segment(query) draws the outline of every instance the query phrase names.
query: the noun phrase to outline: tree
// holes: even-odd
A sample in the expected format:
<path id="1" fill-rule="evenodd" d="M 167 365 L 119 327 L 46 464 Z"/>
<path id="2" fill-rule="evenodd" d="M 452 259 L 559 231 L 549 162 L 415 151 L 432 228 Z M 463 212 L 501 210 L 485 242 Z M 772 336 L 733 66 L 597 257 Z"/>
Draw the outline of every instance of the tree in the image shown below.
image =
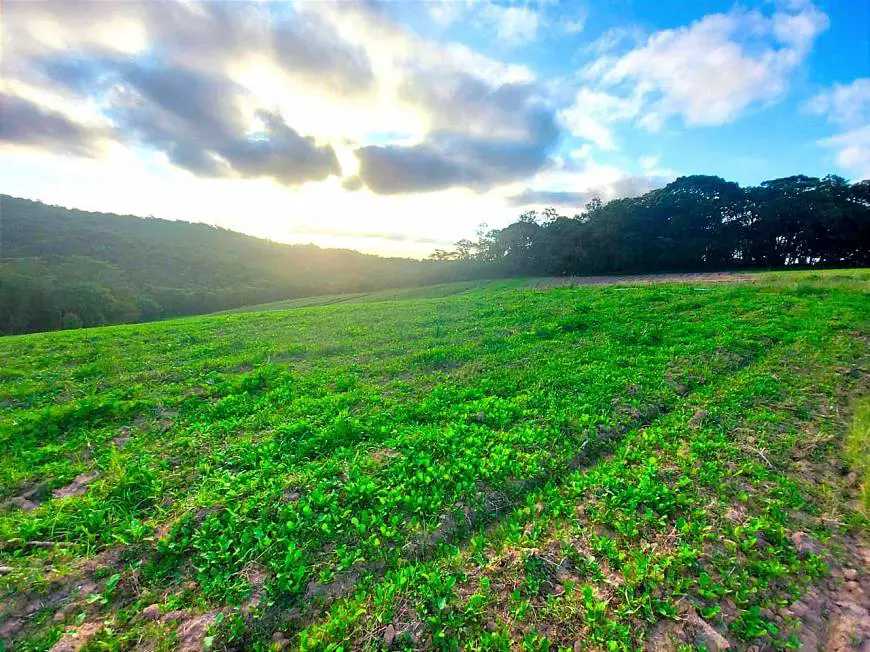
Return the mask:
<path id="1" fill-rule="evenodd" d="M 478 243 L 475 257 L 494 266 L 498 273 L 548 275 L 649 272 L 682 270 L 835 265 L 870 265 L 870 180 L 852 184 L 834 175 L 822 179 L 800 176 L 765 181 L 757 187 L 744 188 L 715 176 L 694 175 L 680 178 L 664 187 L 636 198 L 624 198 L 605 203 L 594 197 L 577 218 L 562 217 L 553 209 L 545 209 L 542 221 L 536 211 L 526 211 L 510 226 L 489 232 Z"/>

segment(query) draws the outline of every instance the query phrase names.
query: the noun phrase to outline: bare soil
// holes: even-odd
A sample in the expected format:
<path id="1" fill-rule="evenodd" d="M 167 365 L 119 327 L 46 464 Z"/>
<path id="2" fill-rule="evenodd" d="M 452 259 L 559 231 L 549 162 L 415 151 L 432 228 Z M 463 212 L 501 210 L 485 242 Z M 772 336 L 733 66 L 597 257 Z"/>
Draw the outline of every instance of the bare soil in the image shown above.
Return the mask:
<path id="1" fill-rule="evenodd" d="M 755 275 L 746 273 L 722 272 L 708 272 L 706 273 L 683 273 L 607 276 L 584 276 L 556 277 L 537 280 L 530 286 L 536 289 L 547 289 L 588 285 L 644 284 L 673 282 L 682 283 L 702 283 L 743 282 L 755 280 Z"/>

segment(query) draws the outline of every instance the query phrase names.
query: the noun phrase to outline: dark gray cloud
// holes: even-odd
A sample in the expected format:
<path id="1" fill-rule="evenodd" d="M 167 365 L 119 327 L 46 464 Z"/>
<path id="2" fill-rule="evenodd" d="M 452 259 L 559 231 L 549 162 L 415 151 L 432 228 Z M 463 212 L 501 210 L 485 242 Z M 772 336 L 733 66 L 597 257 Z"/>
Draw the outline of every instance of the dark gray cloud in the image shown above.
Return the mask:
<path id="1" fill-rule="evenodd" d="M 113 122 L 115 137 L 122 142 L 134 142 L 165 153 L 173 164 L 203 177 L 270 177 L 290 186 L 341 173 L 334 150 L 296 132 L 274 109 L 257 111 L 263 129 L 250 134 L 250 119 L 240 109 L 242 100 L 250 98 L 245 89 L 228 77 L 228 66 L 261 54 L 289 75 L 331 92 L 359 94 L 372 88 L 374 80 L 369 61 L 363 49 L 342 39 L 334 27 L 323 19 L 281 3 L 237 2 L 46 2 L 12 3 L 3 20 L 4 75 L 91 101 Z M 147 37 L 146 51 L 125 55 L 109 48 L 104 41 L 105 31 L 119 22 L 141 26 Z M 46 19 L 56 24 L 67 47 L 59 52 L 38 39 L 30 29 Z M 32 144 L 52 150 L 62 139 L 44 135 L 37 138 L 39 110 L 30 110 L 27 114 Z M 61 133 L 63 116 L 53 116 L 42 110 L 46 130 Z M 64 147 L 85 148 L 87 134 L 75 136 L 72 124 Z M 24 125 L 25 111 L 16 105 L 15 120 Z"/>
<path id="2" fill-rule="evenodd" d="M 360 148 L 356 152 L 360 162 L 360 179 L 372 191 L 379 194 L 389 194 L 432 191 L 460 185 L 469 185 L 471 181 L 471 170 L 460 162 L 452 159 L 450 155 L 429 144 L 411 146 L 368 146 Z"/>
<path id="3" fill-rule="evenodd" d="M 567 207 L 581 209 L 592 199 L 596 197 L 605 201 L 613 199 L 639 196 L 656 189 L 664 187 L 672 178 L 636 175 L 624 177 L 608 185 L 596 187 L 585 191 L 576 192 L 568 191 L 552 191 L 528 189 L 508 199 L 512 205 L 523 207 Z"/>
<path id="4" fill-rule="evenodd" d="M 134 142 L 165 153 L 173 164 L 202 176 L 270 176 L 290 186 L 341 173 L 334 150 L 299 133 L 272 109 L 258 113 L 264 128 L 254 135 L 239 106 L 247 91 L 229 78 L 230 67 L 261 55 L 295 79 L 302 79 L 313 88 L 353 98 L 377 89 L 366 49 L 341 37 L 334 12 L 367 15 L 388 34 L 389 12 L 379 4 L 315 9 L 283 3 L 241 2 L 150 2 L 72 3 L 52 1 L 14 4 L 3 20 L 4 70 L 37 86 L 57 88 L 94 102 L 114 124 L 117 140 Z M 400 102 L 420 108 L 428 117 L 431 134 L 418 146 L 374 145 L 359 148 L 360 174 L 344 183 L 350 191 L 365 185 L 377 193 L 423 192 L 458 186 L 484 190 L 533 175 L 547 165 L 561 134 L 552 111 L 543 101 L 544 94 L 535 83 L 492 81 L 509 75 L 496 63 L 434 50 L 420 40 L 420 52 L 409 54 L 398 90 Z M 107 28 L 125 22 L 143 27 L 145 50 L 123 56 L 104 43 Z M 30 32 L 30 27 L 47 18 L 56 25 L 67 47 L 61 55 Z M 487 79 L 468 71 L 483 63 Z"/>
<path id="5" fill-rule="evenodd" d="M 447 68 L 412 72 L 400 90 L 403 99 L 428 109 L 436 128 L 424 143 L 411 146 L 368 146 L 357 149 L 361 180 L 375 192 L 384 194 L 433 191 L 458 186 L 468 186 L 481 190 L 530 176 L 545 167 L 560 135 L 553 111 L 543 104 L 537 88 L 530 83 L 510 83 L 495 85 L 465 72 Z"/>
<path id="6" fill-rule="evenodd" d="M 0 92 L 0 142 L 21 145 L 42 147 L 65 153 L 72 153 L 83 156 L 96 156 L 99 150 L 98 141 L 106 135 L 105 130 L 80 124 L 72 120 L 64 114 L 47 109 L 20 97 Z"/>
<path id="7" fill-rule="evenodd" d="M 334 150 L 329 146 L 318 146 L 312 138 L 302 136 L 286 124 L 278 113 L 261 110 L 256 114 L 263 126 L 259 133 L 251 134 L 238 104 L 247 92 L 232 80 L 213 72 L 175 67 L 155 63 L 143 64 L 136 60 L 105 57 L 100 59 L 67 58 L 43 62 L 42 69 L 54 81 L 88 97 L 99 98 L 120 139 L 132 141 L 165 153 L 173 164 L 203 177 L 271 177 L 284 184 L 294 185 L 341 173 Z"/>
<path id="8" fill-rule="evenodd" d="M 289 21 L 279 23 L 274 27 L 273 44 L 275 61 L 289 74 L 304 74 L 307 78 L 338 92 L 349 95 L 363 93 L 372 89 L 374 85 L 374 77 L 368 56 L 362 48 L 341 39 L 333 26 L 317 15 L 304 14 Z"/>
<path id="9" fill-rule="evenodd" d="M 132 0 L 113 2 L 54 0 L 43 0 L 36 2 L 14 2 L 4 5 L 4 19 L 1 29 L 6 48 L 4 65 L 24 69 L 28 57 L 44 55 L 53 50 L 30 32 L 30 27 L 49 20 L 57 25 L 69 47 L 81 54 L 103 55 L 109 52 L 101 32 L 116 24 L 135 23 L 143 28 L 149 42 L 147 56 L 155 56 L 173 65 L 224 72 L 228 65 L 259 55 L 269 59 L 287 74 L 333 92 L 356 94 L 370 90 L 375 82 L 370 61 L 364 49 L 342 38 L 334 26 L 315 13 L 298 9 L 287 3 L 251 2 L 175 2 L 168 0 Z"/>
<path id="10" fill-rule="evenodd" d="M 252 177 L 269 176 L 285 182 L 297 182 L 301 180 L 319 180 L 331 175 L 340 175 L 341 169 L 334 151 L 330 146 L 317 146 L 313 138 L 301 136 L 284 122 L 279 114 L 260 110 L 258 116 L 265 127 L 260 137 L 249 139 L 233 139 L 217 149 L 220 155 L 230 162 L 234 170 L 243 176 Z"/>

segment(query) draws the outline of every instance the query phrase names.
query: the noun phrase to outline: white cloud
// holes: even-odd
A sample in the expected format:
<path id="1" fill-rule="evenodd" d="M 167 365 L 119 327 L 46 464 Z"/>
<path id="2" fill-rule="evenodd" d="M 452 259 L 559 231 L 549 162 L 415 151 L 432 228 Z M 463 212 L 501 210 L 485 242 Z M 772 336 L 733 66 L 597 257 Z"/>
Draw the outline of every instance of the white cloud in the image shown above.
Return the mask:
<path id="1" fill-rule="evenodd" d="M 463 19 L 468 20 L 478 29 L 492 30 L 503 45 L 518 46 L 535 40 L 544 22 L 544 17 L 540 11 L 527 4 L 498 3 L 491 0 L 437 0 L 427 4 L 428 13 L 435 23 L 446 29 Z M 582 14 L 565 25 L 567 31 L 569 23 L 575 33 L 581 31 L 586 18 Z"/>
<path id="2" fill-rule="evenodd" d="M 630 94 L 643 96 L 644 110 L 637 118 L 640 125 L 652 130 L 659 129 L 669 118 L 681 116 L 687 125 L 719 125 L 732 121 L 750 106 L 772 102 L 782 97 L 787 90 L 790 76 L 809 54 L 815 37 L 828 27 L 828 17 L 808 2 L 781 6 L 770 16 L 754 11 L 734 10 L 726 14 L 708 15 L 686 27 L 655 32 L 643 45 L 617 57 L 604 56 L 592 63 L 584 74 L 604 87 L 632 90 Z"/>
<path id="3" fill-rule="evenodd" d="M 865 122 L 870 122 L 870 78 L 855 79 L 851 84 L 837 84 L 815 96 L 804 105 L 805 110 L 816 115 L 824 115 L 832 122 L 845 125 L 853 125 Z"/>
<path id="4" fill-rule="evenodd" d="M 837 135 L 818 141 L 819 145 L 838 151 L 835 158 L 837 165 L 854 177 L 861 179 L 870 178 L 870 78 L 865 77 L 848 84 L 835 84 L 830 88 L 823 91 L 804 104 L 803 108 L 806 112 L 826 117 L 827 121 L 840 127 L 842 131 Z"/>
<path id="5" fill-rule="evenodd" d="M 561 18 L 561 28 L 564 33 L 569 34 L 578 34 L 584 30 L 588 19 L 588 11 L 586 7 L 582 5 L 578 5 L 574 10 L 572 15 L 563 15 Z"/>
<path id="6" fill-rule="evenodd" d="M 640 163 L 641 167 L 645 170 L 649 170 L 654 169 L 657 165 L 660 159 L 656 156 L 646 156 L 640 158 Z"/>
<path id="7" fill-rule="evenodd" d="M 607 54 L 619 48 L 622 44 L 627 42 L 636 45 L 641 41 L 644 35 L 642 30 L 638 27 L 623 27 L 621 26 L 612 28 L 606 31 L 593 41 L 584 46 L 583 52 L 593 54 L 600 56 Z"/>
<path id="8" fill-rule="evenodd" d="M 448 27 L 457 21 L 461 16 L 465 8 L 465 3 L 458 1 L 437 1 L 427 3 L 428 13 L 435 22 L 444 27 Z"/>
<path id="9" fill-rule="evenodd" d="M 538 12 L 528 7 L 506 6 L 491 3 L 484 6 L 482 17 L 485 21 L 493 21 L 498 38 L 507 44 L 515 45 L 530 42 L 536 39 L 541 20 Z"/>
<path id="10" fill-rule="evenodd" d="M 821 145 L 838 149 L 836 161 L 843 169 L 851 172 L 856 179 L 870 179 L 870 124 L 837 135 L 833 137 L 819 141 Z"/>
<path id="11" fill-rule="evenodd" d="M 851 84 L 837 84 L 815 96 L 804 105 L 804 109 L 811 113 L 824 116 L 831 123 L 839 126 L 843 131 L 835 136 L 821 140 L 817 144 L 837 150 L 835 161 L 845 171 L 857 178 L 870 178 L 870 78 L 855 79 Z"/>
<path id="12" fill-rule="evenodd" d="M 591 141 L 604 150 L 613 150 L 617 148 L 610 125 L 615 122 L 636 117 L 641 109 L 641 96 L 627 97 L 623 98 L 603 91 L 582 87 L 576 94 L 573 104 L 559 113 L 560 122 L 575 136 Z"/>
<path id="13" fill-rule="evenodd" d="M 566 20 L 563 24 L 563 29 L 565 33 L 570 34 L 576 34 L 582 32 L 585 26 L 586 19 L 585 18 L 581 18 L 570 20 Z"/>

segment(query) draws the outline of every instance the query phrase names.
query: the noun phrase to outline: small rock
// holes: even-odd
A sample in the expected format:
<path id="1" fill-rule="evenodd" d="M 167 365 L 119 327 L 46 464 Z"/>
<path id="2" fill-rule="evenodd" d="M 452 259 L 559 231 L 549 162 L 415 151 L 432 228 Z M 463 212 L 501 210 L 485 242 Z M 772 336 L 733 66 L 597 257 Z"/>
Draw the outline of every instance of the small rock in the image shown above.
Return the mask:
<path id="1" fill-rule="evenodd" d="M 52 493 L 55 498 L 65 498 L 84 494 L 88 485 L 96 479 L 100 475 L 94 472 L 77 475 L 72 482 L 65 487 L 54 490 Z"/>
<path id="2" fill-rule="evenodd" d="M 739 507 L 731 507 L 727 510 L 725 514 L 725 518 L 729 521 L 733 523 L 743 523 L 746 519 L 746 513 L 743 508 L 738 506 Z"/>
<path id="3" fill-rule="evenodd" d="M 10 618 L 0 623 L 0 636 L 7 637 L 18 632 L 24 625 L 25 621 L 20 618 Z"/>
<path id="4" fill-rule="evenodd" d="M 165 623 L 169 623 L 178 621 L 182 620 L 185 615 L 185 612 L 180 610 L 176 610 L 165 613 L 161 620 Z"/>
<path id="5" fill-rule="evenodd" d="M 30 511 L 38 506 L 36 503 L 22 496 L 18 496 L 9 499 L 8 502 L 9 505 L 13 506 L 22 511 Z"/>
<path id="6" fill-rule="evenodd" d="M 845 581 L 845 587 L 848 592 L 855 594 L 859 593 L 861 590 L 860 585 L 855 581 Z"/>
<path id="7" fill-rule="evenodd" d="M 275 646 L 279 649 L 283 649 L 287 647 L 290 642 L 284 637 L 283 632 L 277 631 L 272 634 L 272 641 Z"/>
<path id="8" fill-rule="evenodd" d="M 806 604 L 802 601 L 798 601 L 791 606 L 790 610 L 792 615 L 799 618 L 803 618 L 807 614 L 808 608 Z"/>
<path id="9" fill-rule="evenodd" d="M 298 501 L 301 497 L 301 492 L 294 489 L 289 489 L 284 491 L 282 495 L 282 502 L 286 503 L 290 503 Z"/>
<path id="10" fill-rule="evenodd" d="M 720 633 L 708 623 L 699 617 L 694 619 L 694 623 L 697 629 L 696 642 L 704 646 L 710 652 L 720 652 L 731 648 L 729 641 Z"/>
<path id="11" fill-rule="evenodd" d="M 858 574 L 856 569 L 848 568 L 843 570 L 843 576 L 845 580 L 849 581 L 853 581 L 857 580 Z M 2 572 L 2 569 L 0 569 L 0 572 Z"/>
<path id="12" fill-rule="evenodd" d="M 858 474 L 854 471 L 852 471 L 847 474 L 846 479 L 846 485 L 849 487 L 853 487 L 858 485 Z"/>
<path id="13" fill-rule="evenodd" d="M 493 633 L 497 631 L 498 629 L 497 624 L 493 621 L 488 621 L 486 624 L 485 629 L 486 627 L 487 632 Z"/>
<path id="14" fill-rule="evenodd" d="M 142 615 L 147 619 L 152 621 L 157 620 L 160 616 L 160 609 L 159 605 L 155 604 L 151 604 L 142 611 Z"/>
<path id="15" fill-rule="evenodd" d="M 700 409 L 689 419 L 688 426 L 691 428 L 697 428 L 701 426 L 709 413 L 705 410 Z"/>
<path id="16" fill-rule="evenodd" d="M 0 575 L 5 575 L 10 573 L 13 572 L 14 568 L 7 566 L 0 566 Z"/>
<path id="17" fill-rule="evenodd" d="M 383 639 L 385 647 L 390 647 L 392 644 L 396 636 L 396 631 L 392 624 L 389 624 L 386 628 L 383 635 Z"/>
<path id="18" fill-rule="evenodd" d="M 819 547 L 813 538 L 804 532 L 794 532 L 789 538 L 797 550 L 799 556 L 804 557 L 808 556 L 810 554 L 818 553 Z"/>

